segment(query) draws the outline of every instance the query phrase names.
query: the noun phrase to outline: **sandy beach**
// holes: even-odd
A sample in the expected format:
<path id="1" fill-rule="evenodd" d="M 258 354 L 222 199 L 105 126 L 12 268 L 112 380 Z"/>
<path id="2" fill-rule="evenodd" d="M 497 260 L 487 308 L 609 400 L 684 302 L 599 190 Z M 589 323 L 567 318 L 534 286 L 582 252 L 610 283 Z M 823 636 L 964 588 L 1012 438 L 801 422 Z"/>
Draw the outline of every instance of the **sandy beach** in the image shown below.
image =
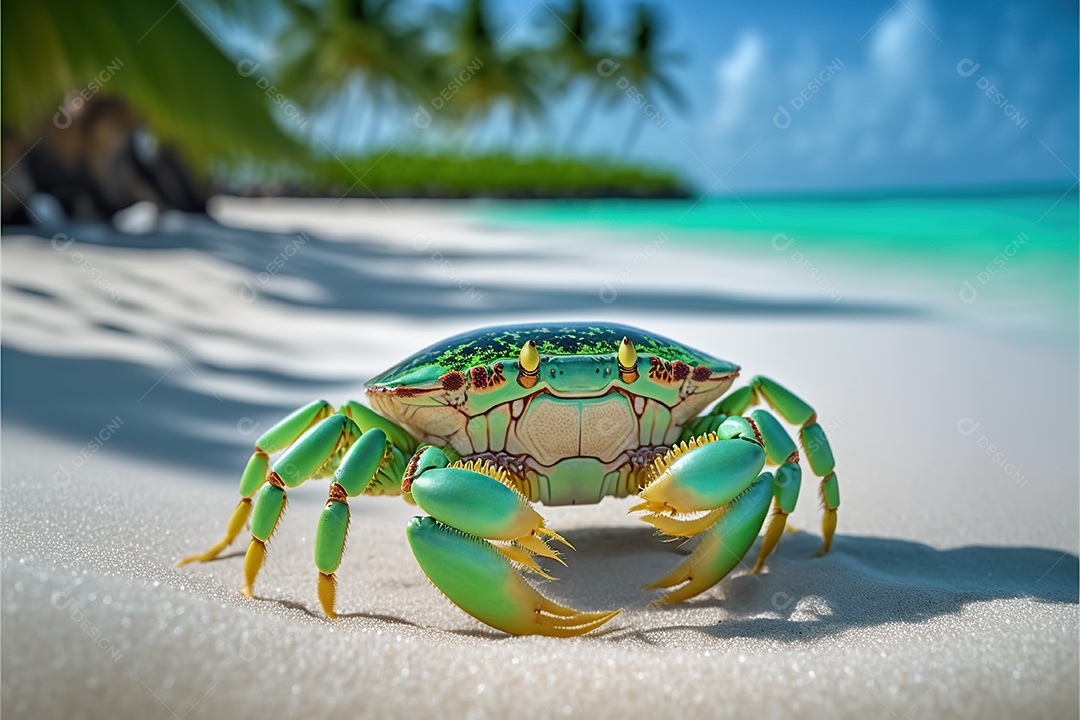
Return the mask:
<path id="1" fill-rule="evenodd" d="M 658 237 L 657 232 L 508 228 L 483 218 L 482 206 L 451 203 L 216 199 L 211 219 L 167 214 L 144 232 L 120 233 L 87 223 L 4 233 L 2 278 L 3 446 L 2 521 L 3 562 L 2 711 L 25 718 L 411 717 L 434 711 L 450 717 L 897 717 L 1071 717 L 1080 712 L 1078 377 L 1075 330 L 1053 320 L 1033 324 L 990 303 L 957 300 L 964 276 L 881 283 L 852 265 L 821 267 L 843 296 L 838 302 L 784 252 L 769 262 Z M 815 405 L 835 451 L 842 499 L 835 549 L 819 559 L 819 502 L 807 482 L 788 533 L 761 575 L 739 570 L 696 600 L 661 610 L 641 587 L 675 567 L 689 547 L 665 543 L 626 511 L 632 502 L 609 499 L 595 506 L 538 508 L 577 549 L 542 592 L 582 609 L 627 608 L 604 632 L 572 640 L 510 637 L 486 627 L 451 605 L 427 582 L 408 549 L 403 528 L 416 509 L 395 498 L 358 498 L 339 584 L 339 620 L 324 620 L 315 594 L 312 542 L 326 486 L 313 482 L 293 493 L 252 600 L 241 596 L 243 542 L 214 563 L 175 568 L 176 560 L 217 540 L 235 502 L 238 477 L 260 431 L 311 398 L 360 399 L 365 381 L 421 347 L 476 326 L 537 320 L 605 320 L 651 329 L 782 381 Z"/>

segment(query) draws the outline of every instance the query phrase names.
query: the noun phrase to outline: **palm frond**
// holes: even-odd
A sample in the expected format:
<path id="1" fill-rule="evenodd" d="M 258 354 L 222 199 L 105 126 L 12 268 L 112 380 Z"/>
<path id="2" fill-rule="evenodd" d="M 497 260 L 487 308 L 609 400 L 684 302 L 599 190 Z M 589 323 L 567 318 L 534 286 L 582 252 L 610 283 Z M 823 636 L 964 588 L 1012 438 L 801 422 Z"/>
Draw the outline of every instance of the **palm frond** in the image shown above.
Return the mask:
<path id="1" fill-rule="evenodd" d="M 213 31 L 187 10 L 187 4 L 162 0 L 84 0 L 77 2 L 47 0 L 40 2 L 8 2 L 2 7 L 2 68 L 0 72 L 0 120 L 4 128 L 31 137 L 56 113 L 68 92 L 117 96 L 125 100 L 161 140 L 174 142 L 196 166 L 206 169 L 212 160 L 247 155 L 265 159 L 294 157 L 298 150 L 297 144 L 275 120 L 274 100 L 259 83 L 260 75 L 244 76 L 211 38 Z"/>

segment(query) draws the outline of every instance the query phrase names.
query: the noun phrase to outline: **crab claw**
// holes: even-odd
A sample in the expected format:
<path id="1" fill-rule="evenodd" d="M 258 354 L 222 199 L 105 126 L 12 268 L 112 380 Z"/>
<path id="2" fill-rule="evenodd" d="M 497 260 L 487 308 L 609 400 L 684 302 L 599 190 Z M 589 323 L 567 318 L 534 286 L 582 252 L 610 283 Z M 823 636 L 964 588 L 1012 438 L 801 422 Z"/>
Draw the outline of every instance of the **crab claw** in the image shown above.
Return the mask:
<path id="1" fill-rule="evenodd" d="M 497 548 L 486 540 L 455 529 L 432 518 L 419 516 L 411 519 L 407 528 L 408 542 L 422 569 L 435 586 L 462 610 L 490 626 L 511 634 L 568 637 L 581 635 L 601 626 L 617 615 L 622 610 L 585 613 L 558 604 L 546 598 L 530 586 Z"/>
<path id="2" fill-rule="evenodd" d="M 676 588 L 654 603 L 656 604 L 674 603 L 691 598 L 713 586 L 735 568 L 754 542 L 767 514 L 773 494 L 773 479 L 770 472 L 761 474 L 748 488 L 725 507 L 719 520 L 703 534 L 700 543 L 691 555 L 674 571 L 667 576 L 647 586 L 645 589 Z"/>
<path id="3" fill-rule="evenodd" d="M 655 514 L 670 513 L 690 513 L 715 510 L 724 506 L 745 490 L 761 471 L 766 461 L 766 452 L 759 444 L 740 439 L 719 439 L 715 433 L 679 444 L 655 462 L 651 481 L 638 494 L 643 502 L 631 508 L 628 512 L 645 511 Z"/>

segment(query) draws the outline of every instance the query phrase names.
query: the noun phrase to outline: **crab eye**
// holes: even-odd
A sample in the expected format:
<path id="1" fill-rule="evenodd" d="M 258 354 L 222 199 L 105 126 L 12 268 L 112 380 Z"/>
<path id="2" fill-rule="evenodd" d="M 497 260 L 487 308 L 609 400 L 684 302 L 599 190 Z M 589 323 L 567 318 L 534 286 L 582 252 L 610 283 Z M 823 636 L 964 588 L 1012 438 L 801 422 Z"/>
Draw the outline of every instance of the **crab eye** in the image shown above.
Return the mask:
<path id="1" fill-rule="evenodd" d="M 631 383 L 637 380 L 639 376 L 637 369 L 637 355 L 636 350 L 632 342 L 626 337 L 624 337 L 618 349 L 618 361 L 620 376 L 622 382 Z"/>
<path id="2" fill-rule="evenodd" d="M 537 382 L 539 375 L 540 358 L 534 340 L 529 340 L 522 347 L 519 357 L 518 383 L 525 388 L 530 388 Z"/>

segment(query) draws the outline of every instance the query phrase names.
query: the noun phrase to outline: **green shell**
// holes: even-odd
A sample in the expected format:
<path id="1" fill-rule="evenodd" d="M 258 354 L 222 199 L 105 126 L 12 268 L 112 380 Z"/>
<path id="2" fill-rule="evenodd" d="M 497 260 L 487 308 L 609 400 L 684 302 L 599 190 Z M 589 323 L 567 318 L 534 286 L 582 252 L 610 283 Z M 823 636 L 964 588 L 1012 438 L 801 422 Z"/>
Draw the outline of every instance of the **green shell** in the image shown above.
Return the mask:
<path id="1" fill-rule="evenodd" d="M 464 372 L 475 365 L 489 365 L 500 360 L 516 359 L 524 343 L 533 339 L 541 356 L 614 355 L 623 337 L 628 337 L 634 344 L 639 355 L 656 355 L 670 362 L 681 361 L 693 367 L 704 365 L 714 372 L 726 373 L 738 370 L 738 366 L 658 335 L 628 326 L 602 323 L 568 323 L 556 325 L 515 325 L 484 328 L 452 337 L 424 349 L 369 381 L 368 387 L 408 384 L 408 376 L 418 370 L 435 368 L 439 374 L 451 371 Z M 431 377 L 431 372 L 423 372 L 424 379 Z"/>

